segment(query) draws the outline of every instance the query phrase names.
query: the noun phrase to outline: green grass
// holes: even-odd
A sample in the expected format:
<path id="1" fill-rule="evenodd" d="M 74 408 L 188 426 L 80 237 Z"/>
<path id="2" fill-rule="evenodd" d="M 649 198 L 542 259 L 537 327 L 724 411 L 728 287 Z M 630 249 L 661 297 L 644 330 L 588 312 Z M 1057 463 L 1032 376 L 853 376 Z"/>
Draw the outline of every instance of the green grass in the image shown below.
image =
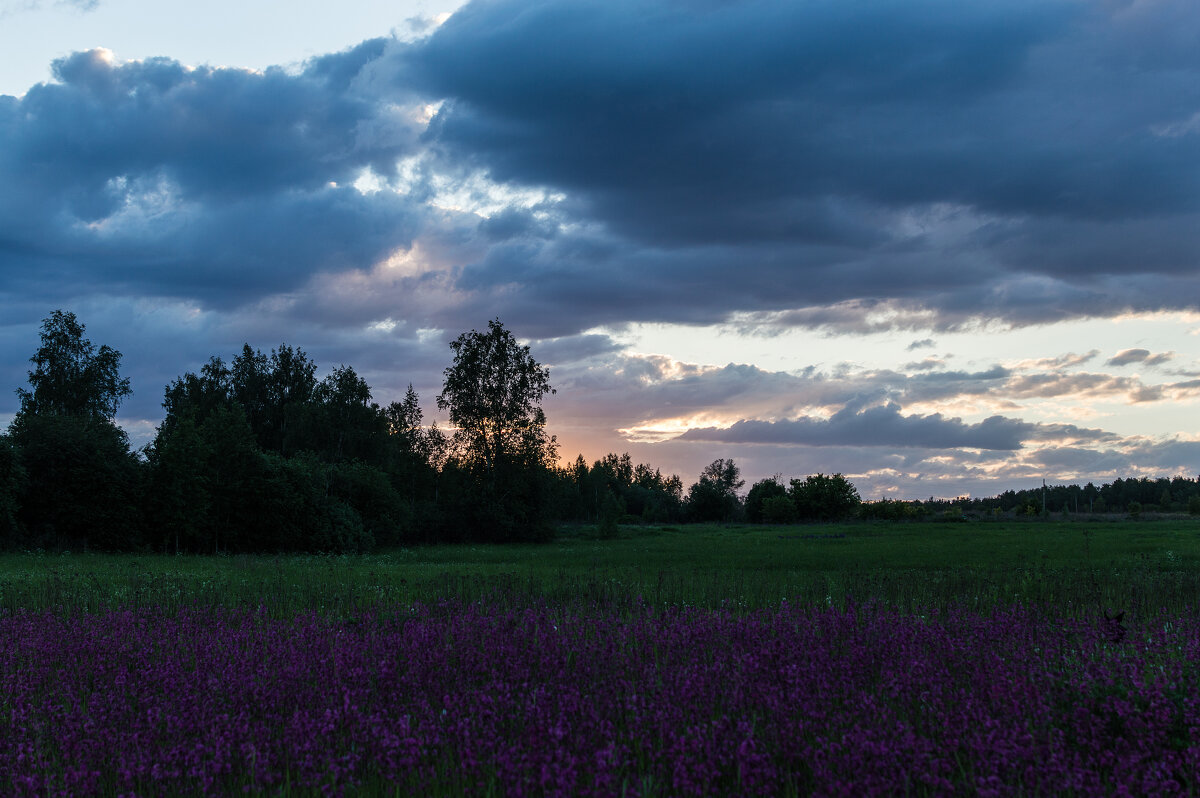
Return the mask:
<path id="1" fill-rule="evenodd" d="M 1200 588 L 1200 521 L 1060 522 L 1055 521 L 898 524 L 883 523 L 785 527 L 733 526 L 623 527 L 617 539 L 599 540 L 590 527 L 564 528 L 556 542 L 542 545 L 468 545 L 419 547 L 363 556 L 189 556 L 26 553 L 0 556 L 0 609 L 48 609 L 63 613 L 86 612 L 110 606 L 262 606 L 279 616 L 308 610 L 347 615 L 369 606 L 506 596 L 745 607 L 773 606 L 782 600 L 842 604 L 847 600 L 882 600 L 912 611 L 962 604 L 983 609 L 1017 602 L 1053 604 L 1069 612 L 1092 613 L 1101 609 L 1192 610 Z"/>

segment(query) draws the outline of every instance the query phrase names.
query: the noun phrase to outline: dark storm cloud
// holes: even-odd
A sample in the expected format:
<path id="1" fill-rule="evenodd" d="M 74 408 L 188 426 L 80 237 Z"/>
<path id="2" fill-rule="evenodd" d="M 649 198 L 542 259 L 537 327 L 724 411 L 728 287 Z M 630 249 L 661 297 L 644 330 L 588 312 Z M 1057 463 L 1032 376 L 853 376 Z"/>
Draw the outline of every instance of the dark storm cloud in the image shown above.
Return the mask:
<path id="1" fill-rule="evenodd" d="M 0 96 L 0 271 L 8 282 L 52 299 L 68 289 L 197 298 L 214 307 L 232 307 L 302 289 L 314 273 L 365 270 L 416 240 L 451 239 L 467 256 L 437 266 L 455 301 L 422 305 L 430 323 L 450 328 L 498 314 L 543 339 L 630 321 L 706 323 L 766 313 L 765 325 L 826 327 L 845 332 L 887 328 L 963 330 L 980 318 L 1018 324 L 1191 305 L 1200 291 L 1197 273 L 1200 184 L 1186 167 L 1200 156 L 1200 48 L 1188 47 L 1199 16 L 1182 0 L 1145 4 L 1028 0 L 976 5 L 940 0 L 870 4 L 760 0 L 738 4 L 616 0 L 493 0 L 470 3 L 416 42 L 378 39 L 309 61 L 298 71 L 186 67 L 166 57 L 119 64 L 99 50 L 55 61 L 56 83 L 35 86 L 20 98 Z M 443 229 L 429 201 L 482 175 L 500 188 L 500 211 Z M 504 187 L 544 188 L 553 194 L 535 206 L 502 198 Z M 354 196 L 350 185 L 367 168 L 393 190 Z M 440 109 L 427 129 L 416 111 Z"/>
<path id="2" fill-rule="evenodd" d="M 411 76 L 434 93 L 452 98 L 437 126 L 438 142 L 483 159 L 499 179 L 548 184 L 588 192 L 611 220 L 653 238 L 736 240 L 790 237 L 814 214 L 792 205 L 844 195 L 869 197 L 884 203 L 941 200 L 988 190 L 983 180 L 972 190 L 963 176 L 1012 175 L 993 158 L 976 158 L 990 143 L 980 131 L 964 143 L 965 152 L 946 152 L 940 143 L 978 121 L 981 95 L 1001 99 L 1022 88 L 1022 73 L 1032 48 L 1066 30 L 1080 12 L 1067 3 L 1013 2 L 1003 8 L 944 2 L 874 4 L 868 13 L 856 4 L 760 2 L 703 6 L 670 2 L 552 2 L 533 5 L 515 2 L 475 2 L 462 9 L 411 55 Z M 988 204 L 1006 204 L 1004 186 L 993 188 Z M 938 132 L 949 122 L 957 131 Z"/>
<path id="3" fill-rule="evenodd" d="M 1198 15 L 1181 0 L 1155 4 L 1057 2 L 959 3 L 839 3 L 521 2 L 472 2 L 397 59 L 399 82 L 445 100 L 428 137 L 443 162 L 483 169 L 497 181 L 550 187 L 571 197 L 573 215 L 600 224 L 622 253 L 615 268 L 604 254 L 565 265 L 531 249 L 521 254 L 547 277 L 523 284 L 548 307 L 565 297 L 560 283 L 571 279 L 595 289 L 598 305 L 637 319 L 654 307 L 667 316 L 660 280 L 673 277 L 694 317 L 714 320 L 733 310 L 812 308 L 789 323 L 819 325 L 821 308 L 840 301 L 848 321 L 884 299 L 938 312 L 912 325 L 946 329 L 983 316 L 1020 324 L 1193 304 L 1200 186 L 1185 165 L 1200 157 L 1200 48 L 1183 47 Z M 520 280 L 530 273 L 494 262 L 463 273 L 471 290 L 488 290 L 477 269 L 489 271 L 494 289 L 506 275 Z M 692 265 L 684 282 L 671 267 L 677 253 Z M 902 317 L 878 325 L 907 326 Z"/>

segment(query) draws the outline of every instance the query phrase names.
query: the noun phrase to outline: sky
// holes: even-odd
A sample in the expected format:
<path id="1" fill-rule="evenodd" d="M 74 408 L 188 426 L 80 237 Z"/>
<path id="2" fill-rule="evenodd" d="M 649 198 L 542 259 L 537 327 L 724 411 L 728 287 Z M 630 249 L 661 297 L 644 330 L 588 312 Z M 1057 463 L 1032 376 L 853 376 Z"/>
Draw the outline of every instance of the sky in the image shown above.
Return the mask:
<path id="1" fill-rule="evenodd" d="M 989 496 L 1009 488 L 1200 472 L 1200 7 L 1191 0 L 508 0 L 181 3 L 174 0 L 0 0 L 0 386 L 0 424 L 12 418 L 43 319 L 57 308 L 75 312 L 93 341 L 118 348 L 134 391 L 117 417 L 137 446 L 152 440 L 166 383 L 217 355 L 298 345 L 325 371 L 351 364 L 385 405 L 414 384 L 431 419 L 454 337 L 498 317 L 552 373 L 546 413 L 565 460 L 623 452 L 691 482 L 709 461 L 732 456 L 747 480 L 842 472 L 866 499 Z"/>

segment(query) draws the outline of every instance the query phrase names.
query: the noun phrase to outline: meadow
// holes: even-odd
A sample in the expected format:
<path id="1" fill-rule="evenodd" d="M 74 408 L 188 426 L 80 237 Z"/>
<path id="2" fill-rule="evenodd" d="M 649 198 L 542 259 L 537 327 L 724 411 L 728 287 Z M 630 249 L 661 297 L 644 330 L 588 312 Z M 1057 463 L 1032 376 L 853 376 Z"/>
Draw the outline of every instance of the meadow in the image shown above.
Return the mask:
<path id="1" fill-rule="evenodd" d="M 1056 521 L 782 526 L 622 527 L 616 539 L 599 539 L 590 527 L 564 528 L 556 542 L 540 545 L 422 547 L 361 556 L 188 556 L 28 553 L 0 556 L 0 792 L 19 795 L 310 794 L 579 795 L 929 795 L 1194 794 L 1200 790 L 1200 523 L 1192 521 Z"/>

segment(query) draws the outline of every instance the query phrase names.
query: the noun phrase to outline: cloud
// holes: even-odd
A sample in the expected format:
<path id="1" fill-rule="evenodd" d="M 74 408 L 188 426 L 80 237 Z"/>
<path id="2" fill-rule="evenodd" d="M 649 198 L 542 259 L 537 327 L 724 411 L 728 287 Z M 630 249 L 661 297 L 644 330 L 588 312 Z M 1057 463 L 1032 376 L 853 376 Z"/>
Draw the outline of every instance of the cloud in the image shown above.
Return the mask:
<path id="1" fill-rule="evenodd" d="M 757 315 L 776 327 L 819 327 L 848 334 L 879 329 L 966 330 L 987 322 L 995 328 L 1194 304 L 1200 191 L 1175 165 L 1200 155 L 1200 137 L 1161 133 L 1200 108 L 1200 88 L 1179 76 L 1200 68 L 1200 58 L 1176 43 L 1192 16 L 1175 0 L 1131 13 L 1063 0 L 1018 0 L 996 8 L 932 0 L 871 6 L 766 1 L 693 7 L 669 1 L 474 2 L 408 41 L 381 38 L 310 60 L 298 70 L 189 67 L 167 57 L 122 63 L 103 49 L 73 54 L 54 62 L 55 81 L 0 100 L 0 270 L 24 290 L 57 302 L 63 287 L 197 299 L 212 307 L 233 307 L 311 288 L 318 275 L 364 273 L 411 246 L 460 251 L 433 280 L 454 300 L 432 303 L 424 324 L 449 325 L 500 314 L 545 339 L 636 321 L 714 323 Z"/>
<path id="2" fill-rule="evenodd" d="M 1123 366 L 1138 363 L 1149 366 L 1159 365 L 1172 360 L 1175 354 L 1170 352 L 1153 354 L 1148 350 L 1139 348 L 1121 350 L 1114 356 L 1106 361 L 1107 366 Z"/>
<path id="3" fill-rule="evenodd" d="M 941 414 L 902 416 L 899 404 L 889 404 L 860 410 L 848 405 L 828 419 L 803 418 L 771 422 L 742 420 L 725 429 L 699 428 L 688 430 L 680 439 L 745 443 L 767 443 L 815 446 L 862 446 L 891 448 L 1016 450 L 1022 448 L 1025 440 L 1052 435 L 1082 435 L 1092 437 L 1103 433 L 1058 425 L 1040 425 L 994 416 L 974 424 L 968 424 L 957 418 L 946 418 Z"/>
<path id="4" fill-rule="evenodd" d="M 910 371 L 930 371 L 946 366 L 947 358 L 940 358 L 929 356 L 920 361 L 915 361 L 905 364 L 903 368 Z"/>
<path id="5" fill-rule="evenodd" d="M 57 83 L 34 86 L 22 98 L 0 98 L 0 177 L 8 187 L 0 201 L 0 274 L 29 295 L 42 294 L 48 302 L 59 301 L 65 292 L 103 291 L 200 299 L 214 307 L 225 307 L 296 289 L 317 272 L 358 268 L 408 246 L 427 211 L 421 201 L 394 192 L 360 193 L 351 185 L 365 168 L 389 176 L 397 159 L 414 148 L 419 128 L 356 89 L 368 64 L 381 55 L 385 42 L 376 39 L 344 53 L 316 58 L 298 75 L 274 69 L 259 73 L 229 68 L 189 68 L 165 58 L 121 64 L 104 49 L 77 53 L 54 62 Z"/>
<path id="6" fill-rule="evenodd" d="M 1144 308 L 1189 306 L 1197 246 L 1192 234 L 1200 193 L 1173 165 L 1200 152 L 1194 137 L 1165 138 L 1150 129 L 1200 101 L 1200 91 L 1178 77 L 1200 66 L 1200 57 L 1175 47 L 1173 59 L 1144 58 L 1129 72 L 1130 50 L 1146 57 L 1189 16 L 1176 1 L 1140 13 L 1135 37 L 1120 9 L 1065 2 L 963 8 L 938 1 L 873 6 L 867 17 L 858 5 L 766 2 L 686 8 L 666 1 L 647 4 L 474 2 L 460 10 L 431 36 L 398 54 L 397 80 L 445 100 L 428 134 L 445 160 L 472 164 L 501 182 L 551 187 L 571 197 L 572 214 L 598 224 L 633 268 L 610 270 L 611 256 L 551 267 L 544 301 L 550 304 L 559 275 L 583 275 L 662 307 L 658 277 L 671 274 L 674 253 L 685 253 L 691 285 L 704 288 L 684 304 L 698 317 L 716 321 L 732 311 L 797 311 L 780 323 L 810 326 L 831 323 L 825 308 L 836 306 L 861 329 L 880 302 L 899 311 L 875 326 L 950 329 L 983 317 L 1022 325 Z M 732 262 L 740 268 L 736 290 L 721 286 Z M 1164 84 L 1183 94 L 1162 95 Z"/>
<path id="7" fill-rule="evenodd" d="M 536 341 L 530 345 L 537 359 L 544 364 L 555 364 L 564 362 L 573 363 L 604 355 L 609 355 L 621 350 L 622 346 L 607 335 L 597 334 L 568 336 L 545 341 Z"/>

